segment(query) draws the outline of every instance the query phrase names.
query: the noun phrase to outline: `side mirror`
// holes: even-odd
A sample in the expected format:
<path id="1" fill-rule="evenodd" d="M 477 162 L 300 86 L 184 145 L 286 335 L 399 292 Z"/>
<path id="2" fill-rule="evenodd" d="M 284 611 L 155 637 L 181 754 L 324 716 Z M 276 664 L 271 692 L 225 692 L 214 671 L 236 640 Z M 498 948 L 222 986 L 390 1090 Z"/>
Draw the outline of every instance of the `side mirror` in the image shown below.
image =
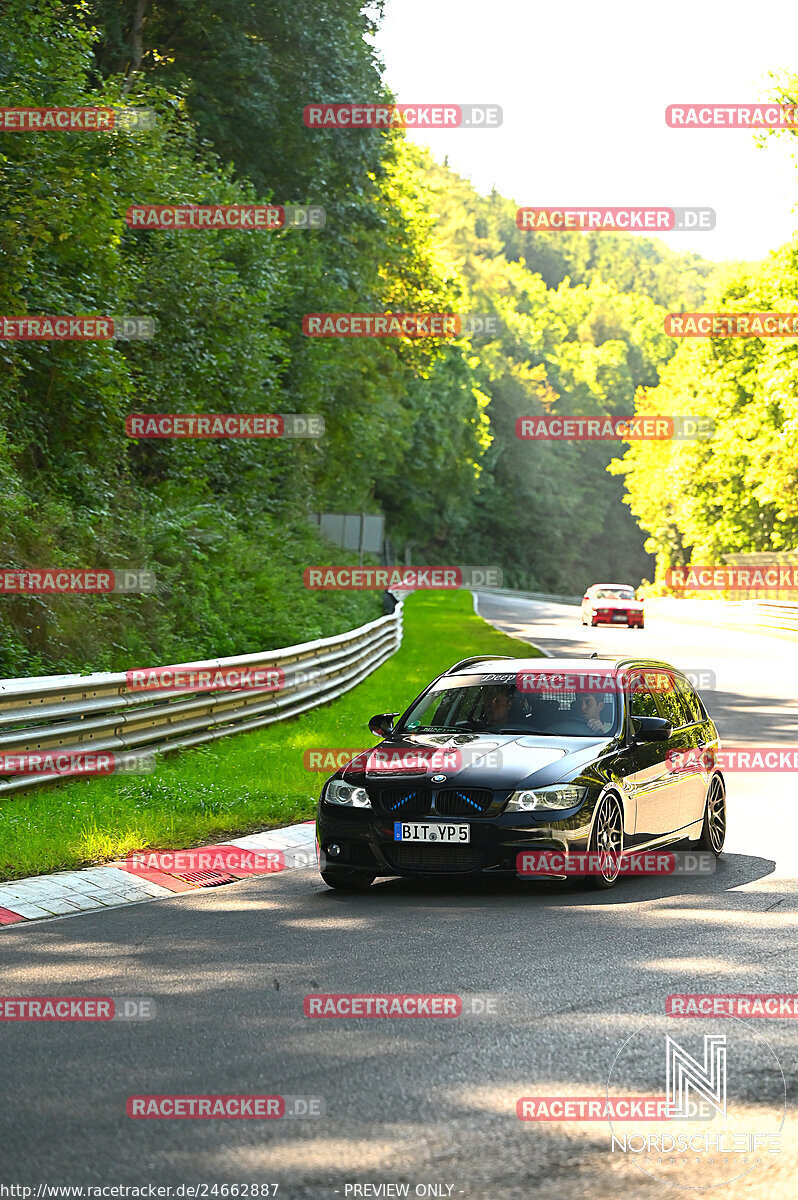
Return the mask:
<path id="1" fill-rule="evenodd" d="M 658 741 L 667 741 L 672 735 L 672 724 L 668 719 L 654 716 L 632 717 L 633 735 L 634 743 L 642 743 Z"/>
<path id="2" fill-rule="evenodd" d="M 393 719 L 400 714 L 395 712 L 389 713 L 378 714 L 369 719 L 368 726 L 370 732 L 376 736 L 383 738 L 387 738 L 393 733 Z"/>

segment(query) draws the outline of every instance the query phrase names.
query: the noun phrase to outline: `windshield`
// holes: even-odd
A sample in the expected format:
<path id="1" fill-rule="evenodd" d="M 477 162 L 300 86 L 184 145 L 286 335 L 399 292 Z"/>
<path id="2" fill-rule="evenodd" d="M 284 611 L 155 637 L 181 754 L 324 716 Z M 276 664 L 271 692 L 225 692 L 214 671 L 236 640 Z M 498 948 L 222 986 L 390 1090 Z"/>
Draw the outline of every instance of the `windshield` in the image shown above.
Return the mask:
<path id="1" fill-rule="evenodd" d="M 595 598 L 600 599 L 609 599 L 634 600 L 634 590 L 630 588 L 618 588 L 616 589 L 604 589 L 598 590 L 595 594 Z"/>
<path id="2" fill-rule="evenodd" d="M 612 732 L 619 714 L 617 695 L 611 691 L 546 690 L 542 692 L 522 691 L 513 684 L 473 684 L 457 686 L 446 680 L 418 701 L 401 726 L 401 733 L 452 733 L 456 732 L 538 734 L 581 737 Z"/>

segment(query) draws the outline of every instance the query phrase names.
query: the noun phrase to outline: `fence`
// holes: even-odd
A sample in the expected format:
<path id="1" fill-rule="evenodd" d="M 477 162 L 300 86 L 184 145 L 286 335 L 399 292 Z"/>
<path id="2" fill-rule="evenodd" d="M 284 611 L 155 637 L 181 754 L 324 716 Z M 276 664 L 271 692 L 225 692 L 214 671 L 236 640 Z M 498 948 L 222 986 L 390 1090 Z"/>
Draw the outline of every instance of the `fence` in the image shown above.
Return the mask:
<path id="1" fill-rule="evenodd" d="M 273 693 L 244 689 L 211 692 L 162 690 L 150 691 L 131 690 L 126 672 L 52 676 L 0 681 L 0 755 L 37 752 L 154 753 L 184 749 L 295 716 L 338 697 L 361 682 L 400 647 L 402 639 L 402 602 L 391 613 L 347 633 L 273 651 L 173 666 L 173 671 L 282 669 L 285 685 Z M 21 775 L 0 780 L 0 795 L 35 786 L 63 776 Z"/>
<path id="2" fill-rule="evenodd" d="M 522 591 L 511 589 L 487 587 L 479 587 L 476 591 L 484 594 L 542 601 L 571 605 L 581 605 L 582 595 L 576 596 L 565 596 L 561 595 Z"/>
<path id="3" fill-rule="evenodd" d="M 743 629 L 781 629 L 798 631 L 798 602 L 757 600 L 679 599 L 672 597 L 649 597 L 646 601 L 646 610 L 653 616 L 661 616 L 671 620 L 683 620 L 690 623 L 703 622 Z"/>
<path id="4" fill-rule="evenodd" d="M 755 601 L 752 607 L 753 619 L 757 624 L 798 631 L 798 602 L 764 601 Z"/>

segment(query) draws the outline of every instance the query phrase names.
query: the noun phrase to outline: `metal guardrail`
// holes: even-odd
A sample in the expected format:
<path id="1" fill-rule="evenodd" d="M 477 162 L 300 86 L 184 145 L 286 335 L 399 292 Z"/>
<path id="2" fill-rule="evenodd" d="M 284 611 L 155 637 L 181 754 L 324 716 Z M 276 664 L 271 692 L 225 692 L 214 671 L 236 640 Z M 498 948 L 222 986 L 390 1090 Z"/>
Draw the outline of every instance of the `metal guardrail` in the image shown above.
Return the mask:
<path id="1" fill-rule="evenodd" d="M 752 607 L 753 618 L 756 622 L 777 628 L 798 631 L 798 602 L 776 601 L 755 601 Z"/>
<path id="2" fill-rule="evenodd" d="M 582 596 L 567 596 L 515 590 L 516 589 L 485 587 L 476 588 L 475 591 L 491 595 L 514 597 L 572 605 L 581 605 Z"/>
<path id="3" fill-rule="evenodd" d="M 683 621 L 690 623 L 732 624 L 740 627 L 749 626 L 753 618 L 753 602 L 745 600 L 726 600 L 706 598 L 700 599 L 683 599 L 672 596 L 652 596 L 644 598 L 647 614 L 653 616 L 663 616 L 670 620 Z"/>
<path id="4" fill-rule="evenodd" d="M 126 672 L 49 676 L 0 681 L 0 755 L 37 752 L 156 753 L 184 749 L 295 716 L 340 696 L 367 677 L 402 645 L 403 605 L 399 602 L 392 613 L 343 634 L 272 651 L 178 665 L 168 668 L 175 671 L 230 670 L 279 668 L 284 672 L 285 682 L 278 692 L 242 688 L 217 691 L 132 690 Z M 44 784 L 64 775 L 22 775 L 0 779 L 0 795 Z"/>
<path id="5" fill-rule="evenodd" d="M 707 623 L 720 626 L 742 629 L 757 627 L 764 629 L 781 629 L 798 631 L 798 601 L 772 601 L 752 598 L 739 600 L 717 599 L 682 599 L 670 596 L 662 597 L 648 597 L 645 601 L 647 611 L 652 615 L 659 615 L 671 620 L 681 620 L 691 623 Z"/>

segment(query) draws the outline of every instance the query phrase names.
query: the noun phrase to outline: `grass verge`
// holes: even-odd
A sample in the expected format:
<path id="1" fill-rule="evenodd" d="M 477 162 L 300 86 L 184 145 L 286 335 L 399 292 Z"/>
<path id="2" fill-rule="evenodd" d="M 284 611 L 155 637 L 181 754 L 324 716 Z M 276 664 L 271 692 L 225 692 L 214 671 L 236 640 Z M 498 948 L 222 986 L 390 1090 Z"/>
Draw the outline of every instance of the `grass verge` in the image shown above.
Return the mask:
<path id="1" fill-rule="evenodd" d="M 312 817 L 320 787 L 327 774 L 304 769 L 304 750 L 323 747 L 362 749 L 377 742 L 367 729 L 367 721 L 376 711 L 402 711 L 432 678 L 459 659 L 481 653 L 535 656 L 537 650 L 500 632 L 474 614 L 469 592 L 411 594 L 405 605 L 404 640 L 401 649 L 366 680 L 339 699 L 293 719 L 160 759 L 156 771 L 150 776 L 110 777 L 65 782 L 6 799 L 0 808 L 0 877 L 10 879 L 107 861 L 137 849 L 182 848 Z"/>

